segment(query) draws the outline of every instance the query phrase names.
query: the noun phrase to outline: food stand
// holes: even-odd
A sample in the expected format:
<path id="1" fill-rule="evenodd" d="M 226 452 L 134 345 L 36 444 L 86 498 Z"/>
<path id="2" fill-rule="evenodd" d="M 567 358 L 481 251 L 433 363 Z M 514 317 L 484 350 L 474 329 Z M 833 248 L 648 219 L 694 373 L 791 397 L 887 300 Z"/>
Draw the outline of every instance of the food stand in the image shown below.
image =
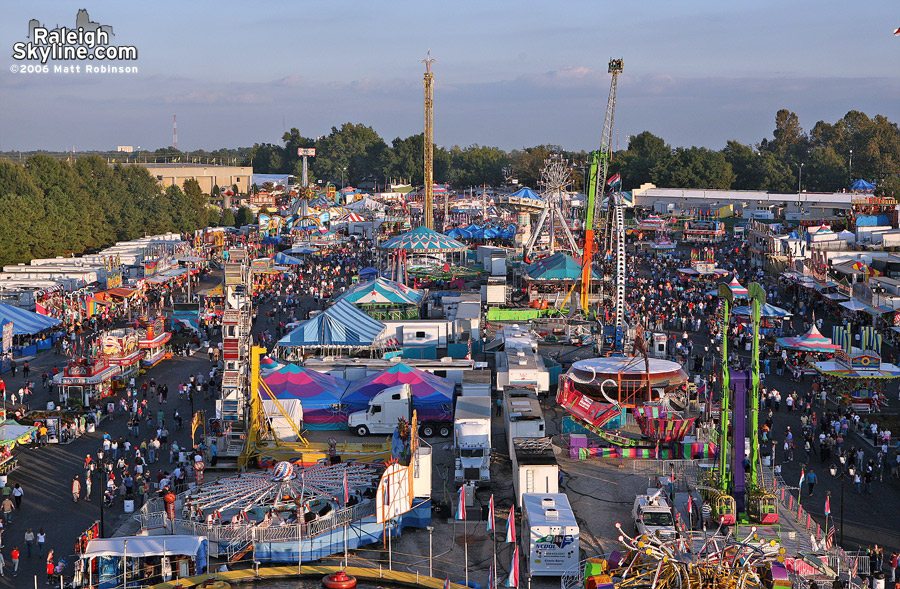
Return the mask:
<path id="1" fill-rule="evenodd" d="M 118 329 L 105 332 L 101 339 L 103 356 L 107 359 L 110 365 L 119 367 L 120 371 L 118 377 L 120 381 L 127 381 L 138 374 L 140 369 L 140 362 L 145 353 L 138 347 L 138 334 L 132 329 Z"/>
<path id="2" fill-rule="evenodd" d="M 114 393 L 113 380 L 120 374 L 120 366 L 111 365 L 106 356 L 100 356 L 96 358 L 77 358 L 70 360 L 63 372 L 55 377 L 55 383 L 58 387 L 60 404 L 65 404 L 71 399 L 77 399 L 83 406 L 87 406 Z"/>
<path id="3" fill-rule="evenodd" d="M 167 344 L 170 341 L 172 333 L 165 331 L 164 320 L 161 316 L 155 319 L 151 320 L 141 320 L 141 327 L 137 329 L 138 346 L 143 352 L 142 366 L 147 368 L 154 367 L 164 359 L 170 356 Z"/>

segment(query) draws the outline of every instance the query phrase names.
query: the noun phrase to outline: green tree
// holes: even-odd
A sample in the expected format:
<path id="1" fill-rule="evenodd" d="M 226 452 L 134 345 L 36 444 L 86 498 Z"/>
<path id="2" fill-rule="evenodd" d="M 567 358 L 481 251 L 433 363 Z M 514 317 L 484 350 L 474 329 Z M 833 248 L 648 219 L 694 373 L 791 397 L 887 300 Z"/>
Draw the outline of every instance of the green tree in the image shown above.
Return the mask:
<path id="1" fill-rule="evenodd" d="M 220 225 L 224 227 L 235 226 L 235 214 L 231 208 L 226 208 L 222 210 Z"/>
<path id="2" fill-rule="evenodd" d="M 501 149 L 496 147 L 480 146 L 476 144 L 462 149 L 456 146 L 449 152 L 450 162 L 450 175 L 452 183 L 457 187 L 468 187 L 484 185 L 495 186 L 501 185 L 504 181 L 503 168 L 508 162 L 507 154 Z"/>
<path id="3" fill-rule="evenodd" d="M 756 151 L 751 147 L 733 140 L 728 142 L 723 151 L 726 161 L 730 164 L 735 175 L 735 180 L 731 188 L 739 190 L 761 190 L 779 192 L 787 192 L 791 190 L 793 175 L 792 171 L 770 151 Z"/>
<path id="4" fill-rule="evenodd" d="M 734 179 L 734 174 L 730 165 L 722 152 L 713 151 L 706 148 L 682 148 L 678 147 L 674 152 L 669 160 L 663 164 L 659 162 L 651 173 L 657 180 L 656 184 L 663 187 L 721 189 L 729 189 Z"/>
<path id="5" fill-rule="evenodd" d="M 235 227 L 241 227 L 250 224 L 254 222 L 255 216 L 253 212 L 250 208 L 245 206 L 241 206 L 238 210 L 235 216 Z"/>
<path id="6" fill-rule="evenodd" d="M 317 177 L 327 180 L 337 185 L 341 182 L 342 172 L 345 186 L 354 185 L 369 181 L 384 181 L 383 171 L 378 165 L 384 161 L 384 153 L 388 148 L 384 141 L 372 127 L 347 122 L 339 128 L 333 127 L 328 135 L 317 142 L 317 154 L 314 165 Z"/>
<path id="7" fill-rule="evenodd" d="M 646 130 L 630 138 L 628 148 L 623 152 L 618 153 L 611 159 L 609 174 L 620 173 L 622 177 L 622 184 L 625 189 L 634 189 L 647 182 L 658 183 L 658 178 L 654 175 L 653 170 L 658 169 L 663 169 L 672 156 L 672 150 L 663 139 Z"/>

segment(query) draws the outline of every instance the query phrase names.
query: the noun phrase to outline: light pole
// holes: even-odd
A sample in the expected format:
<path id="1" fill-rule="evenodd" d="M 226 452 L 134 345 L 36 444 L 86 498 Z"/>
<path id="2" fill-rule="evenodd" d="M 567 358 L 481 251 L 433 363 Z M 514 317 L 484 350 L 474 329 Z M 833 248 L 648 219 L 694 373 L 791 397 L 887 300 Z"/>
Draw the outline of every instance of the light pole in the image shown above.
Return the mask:
<path id="1" fill-rule="evenodd" d="M 852 159 L 853 151 L 851 148 L 849 151 L 849 179 L 852 186 L 853 181 L 852 178 Z"/>
<path id="2" fill-rule="evenodd" d="M 800 196 L 802 192 L 801 188 L 802 186 L 802 169 L 805 164 L 800 162 L 799 166 L 798 183 L 798 201 L 800 200 Z"/>
<path id="3" fill-rule="evenodd" d="M 840 509 L 840 544 L 843 548 L 844 542 L 843 534 L 844 528 L 844 483 L 846 478 L 852 478 L 856 473 L 855 468 L 851 465 L 845 470 L 847 460 L 845 456 L 839 456 L 840 464 L 840 470 L 836 465 L 832 465 L 829 470 L 833 477 L 840 476 L 841 482 Z"/>
<path id="4" fill-rule="evenodd" d="M 342 187 L 342 191 L 345 187 L 344 182 L 344 176 L 347 168 L 343 166 L 342 171 L 342 183 L 341 181 Z"/>

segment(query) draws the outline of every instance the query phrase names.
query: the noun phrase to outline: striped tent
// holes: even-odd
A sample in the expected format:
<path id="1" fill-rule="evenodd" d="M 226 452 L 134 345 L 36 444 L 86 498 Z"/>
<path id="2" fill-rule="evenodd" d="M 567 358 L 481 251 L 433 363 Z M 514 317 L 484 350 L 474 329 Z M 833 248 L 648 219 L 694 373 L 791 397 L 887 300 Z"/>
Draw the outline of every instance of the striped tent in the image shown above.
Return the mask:
<path id="1" fill-rule="evenodd" d="M 778 338 L 777 343 L 782 347 L 788 349 L 816 352 L 834 352 L 840 349 L 840 346 L 835 344 L 828 338 L 822 335 L 814 324 L 807 333 L 799 336 Z"/>
<path id="2" fill-rule="evenodd" d="M 468 249 L 466 245 L 448 236 L 422 226 L 409 232 L 390 239 L 377 247 L 383 250 L 407 250 L 411 252 L 426 253 L 430 252 L 443 253 L 460 252 Z"/>
<path id="3" fill-rule="evenodd" d="M 779 307 L 766 303 L 760 308 L 760 316 L 768 318 L 784 318 L 792 316 L 792 313 Z M 741 306 L 735 308 L 733 311 L 733 315 L 738 316 L 751 316 L 751 306 Z"/>
<path id="4" fill-rule="evenodd" d="M 337 302 L 320 314 L 302 323 L 298 327 L 278 341 L 278 347 L 283 348 L 367 348 L 377 345 L 386 326 L 357 308 L 349 302 L 342 300 Z"/>
<path id="5" fill-rule="evenodd" d="M 732 292 L 735 298 L 748 298 L 749 294 L 748 289 L 741 285 L 735 275 L 732 279 L 728 285 Z"/>
<path id="6" fill-rule="evenodd" d="M 13 335 L 31 335 L 53 327 L 61 322 L 59 319 L 29 311 L 0 302 L 0 325 L 8 321 L 13 321 Z"/>

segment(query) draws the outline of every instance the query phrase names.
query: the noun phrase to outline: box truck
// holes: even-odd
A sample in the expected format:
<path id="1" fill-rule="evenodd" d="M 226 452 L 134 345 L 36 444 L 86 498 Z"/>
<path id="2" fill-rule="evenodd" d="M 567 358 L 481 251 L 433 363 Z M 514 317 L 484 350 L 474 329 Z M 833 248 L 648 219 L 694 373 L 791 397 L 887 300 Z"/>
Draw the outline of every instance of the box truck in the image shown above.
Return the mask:
<path id="1" fill-rule="evenodd" d="M 527 557 L 528 570 L 532 576 L 561 576 L 566 572 L 577 567 L 580 561 L 580 539 L 579 528 L 566 494 L 537 494 L 527 493 L 523 495 L 520 538 L 523 550 Z"/>
<path id="2" fill-rule="evenodd" d="M 491 400 L 489 396 L 462 396 L 457 398 L 454 421 L 455 483 L 462 484 L 486 485 L 490 483 L 491 449 Z"/>

